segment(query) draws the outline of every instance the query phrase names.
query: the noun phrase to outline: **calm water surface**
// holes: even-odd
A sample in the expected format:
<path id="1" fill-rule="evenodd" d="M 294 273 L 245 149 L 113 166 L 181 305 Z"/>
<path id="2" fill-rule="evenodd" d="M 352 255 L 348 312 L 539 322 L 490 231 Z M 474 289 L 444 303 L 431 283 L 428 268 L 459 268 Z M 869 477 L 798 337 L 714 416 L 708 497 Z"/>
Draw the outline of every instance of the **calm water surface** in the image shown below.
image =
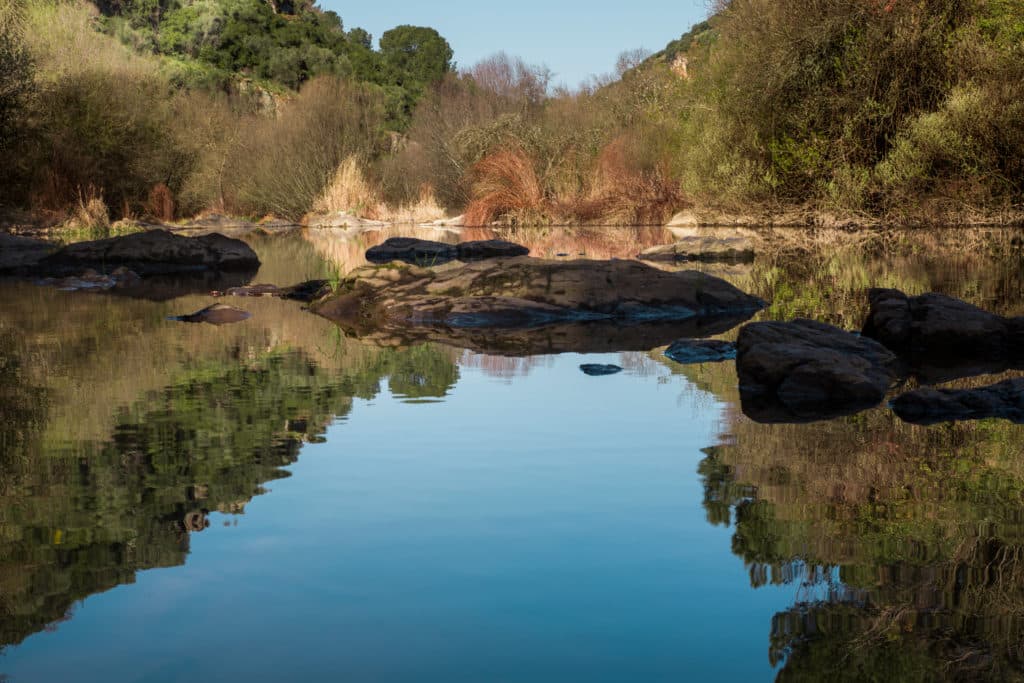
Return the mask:
<path id="1" fill-rule="evenodd" d="M 629 352 L 509 357 L 438 344 L 388 349 L 346 337 L 332 324 L 277 299 L 232 299 L 254 317 L 232 326 L 184 325 L 165 318 L 209 305 L 211 297 L 193 294 L 156 301 L 49 289 L 12 281 L 0 284 L 0 666 L 10 681 L 430 681 L 923 680 L 1020 679 L 1024 658 L 1024 429 L 999 420 L 923 428 L 904 425 L 884 407 L 852 418 L 801 426 L 755 424 L 740 412 L 734 364 L 678 366 L 656 349 Z M 946 240 L 911 236 L 707 269 L 773 302 L 761 318 L 813 317 L 855 330 L 865 314 L 864 287 L 877 285 L 946 292 L 1006 314 L 1024 315 L 1022 260 L 1009 235 L 966 233 Z M 249 237 L 265 262 L 258 280 L 285 284 L 347 271 L 384 235 L 325 232 Z M 660 231 L 547 231 L 515 234 L 542 255 L 624 257 L 671 238 Z M 615 363 L 625 370 L 609 378 L 583 375 L 581 363 Z M 957 387 L 991 383 L 987 377 L 961 380 Z"/>

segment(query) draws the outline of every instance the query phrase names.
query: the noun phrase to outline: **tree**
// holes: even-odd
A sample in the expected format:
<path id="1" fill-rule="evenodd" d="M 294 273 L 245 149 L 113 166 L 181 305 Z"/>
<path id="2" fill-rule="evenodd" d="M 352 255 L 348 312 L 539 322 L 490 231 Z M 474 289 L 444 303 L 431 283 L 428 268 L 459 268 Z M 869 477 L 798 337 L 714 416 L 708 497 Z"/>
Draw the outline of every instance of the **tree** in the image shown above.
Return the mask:
<path id="1" fill-rule="evenodd" d="M 16 137 L 20 121 L 19 117 L 25 101 L 33 86 L 31 59 L 21 40 L 21 26 L 19 8 L 15 3 L 0 13 L 0 151 L 6 151 Z"/>
<path id="2" fill-rule="evenodd" d="M 453 52 L 448 42 L 435 30 L 431 28 L 402 25 L 385 32 L 380 40 L 380 51 L 385 63 L 385 67 L 395 84 L 421 92 L 424 85 L 438 81 L 453 68 L 452 60 Z"/>

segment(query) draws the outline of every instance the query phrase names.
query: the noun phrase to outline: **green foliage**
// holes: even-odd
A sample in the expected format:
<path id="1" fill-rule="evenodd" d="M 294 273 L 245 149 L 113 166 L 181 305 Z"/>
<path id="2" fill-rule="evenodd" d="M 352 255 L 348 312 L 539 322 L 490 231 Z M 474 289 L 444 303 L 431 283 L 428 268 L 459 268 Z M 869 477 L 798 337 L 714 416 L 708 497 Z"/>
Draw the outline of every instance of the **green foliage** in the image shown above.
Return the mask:
<path id="1" fill-rule="evenodd" d="M 25 111 L 28 99 L 33 90 L 33 78 L 31 58 L 23 42 L 23 7 L 18 0 L 3 0 L 0 10 L 0 154 L 6 155 L 11 149 L 17 139 L 23 134 Z M 0 178 L 7 174 L 7 169 L 0 171 Z"/>

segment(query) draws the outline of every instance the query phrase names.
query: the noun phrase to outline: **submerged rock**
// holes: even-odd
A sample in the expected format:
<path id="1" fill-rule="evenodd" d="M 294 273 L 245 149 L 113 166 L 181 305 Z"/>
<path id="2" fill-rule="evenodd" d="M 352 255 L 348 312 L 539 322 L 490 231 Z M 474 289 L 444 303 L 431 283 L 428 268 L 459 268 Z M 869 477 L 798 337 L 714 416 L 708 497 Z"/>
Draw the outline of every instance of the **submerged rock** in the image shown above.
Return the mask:
<path id="1" fill-rule="evenodd" d="M 1024 318 L 1003 318 L 962 301 L 938 293 L 930 293 L 912 297 L 894 289 L 874 289 L 869 291 L 870 311 L 862 333 L 882 343 L 905 359 L 912 374 L 929 383 L 995 372 L 1024 365 Z"/>
<path id="2" fill-rule="evenodd" d="M 187 237 L 160 230 L 153 230 L 129 235 L 69 245 L 38 262 L 35 267 L 45 274 L 65 274 L 91 267 L 101 271 L 125 266 L 141 275 L 158 274 L 203 270 L 228 271 L 256 269 L 261 264 L 254 251 L 244 242 L 218 234 L 211 234 L 198 237 Z"/>
<path id="3" fill-rule="evenodd" d="M 722 362 L 735 359 L 737 354 L 737 348 L 735 343 L 717 340 L 693 339 L 679 339 L 671 344 L 664 354 L 669 358 L 679 364 L 692 364 L 716 362 Z"/>
<path id="4" fill-rule="evenodd" d="M 752 262 L 755 256 L 753 241 L 745 237 L 704 237 L 694 236 L 682 239 L 672 244 L 656 246 L 645 250 L 638 255 L 638 259 L 652 261 L 674 261 L 723 262 Z"/>
<path id="5" fill-rule="evenodd" d="M 686 320 L 691 318 L 736 315 L 760 310 L 765 302 L 743 292 L 723 280 L 693 271 L 668 273 L 634 261 L 552 261 L 519 257 L 478 262 L 440 272 L 421 268 L 395 265 L 358 269 L 342 285 L 338 294 L 322 302 L 315 310 L 322 315 L 362 332 L 391 327 L 442 326 L 457 328 L 515 328 L 567 322 L 604 321 L 628 322 Z"/>
<path id="6" fill-rule="evenodd" d="M 896 355 L 877 342 L 820 322 L 800 319 L 790 322 L 767 322 L 750 324 L 741 329 L 737 345 L 737 363 L 743 412 L 750 418 L 760 422 L 806 422 L 833 418 L 858 412 L 879 405 L 899 375 L 899 361 Z"/>
<path id="7" fill-rule="evenodd" d="M 617 374 L 623 371 L 622 367 L 612 364 L 580 364 L 580 370 L 585 374 L 589 376 L 607 376 Z"/>
<path id="8" fill-rule="evenodd" d="M 217 303 L 202 309 L 194 313 L 186 315 L 169 317 L 170 320 L 192 323 L 209 323 L 215 325 L 220 325 L 240 322 L 251 318 L 251 313 L 229 305 Z"/>
<path id="9" fill-rule="evenodd" d="M 960 390 L 925 388 L 903 394 L 893 401 L 893 410 L 902 420 L 919 425 L 929 425 L 945 422 L 994 418 L 1006 419 L 1018 424 L 1024 424 L 1024 378 L 1018 378 L 977 389 Z"/>
<path id="10" fill-rule="evenodd" d="M 319 279 L 304 282 L 288 287 L 281 287 L 271 284 L 261 284 L 232 287 L 222 291 L 215 290 L 210 292 L 211 296 L 261 297 L 269 296 L 306 302 L 310 302 L 323 297 L 331 292 L 330 281 Z"/>

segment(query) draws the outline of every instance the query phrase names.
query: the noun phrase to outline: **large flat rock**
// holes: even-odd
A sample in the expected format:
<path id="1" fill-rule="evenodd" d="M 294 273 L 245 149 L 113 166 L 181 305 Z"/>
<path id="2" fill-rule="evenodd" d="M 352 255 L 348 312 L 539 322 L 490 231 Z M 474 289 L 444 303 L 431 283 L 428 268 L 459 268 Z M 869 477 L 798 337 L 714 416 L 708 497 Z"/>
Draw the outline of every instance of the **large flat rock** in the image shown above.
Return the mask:
<path id="1" fill-rule="evenodd" d="M 39 274 L 55 274 L 70 273 L 90 268 L 104 271 L 124 266 L 141 275 L 160 274 L 207 270 L 214 271 L 231 271 L 254 270 L 261 265 L 257 255 L 245 242 L 218 234 L 210 234 L 197 237 L 188 237 L 161 230 L 154 230 L 129 235 L 69 245 L 39 261 L 34 266 Z"/>
<path id="2" fill-rule="evenodd" d="M 723 280 L 694 271 L 669 273 L 635 261 L 554 261 L 521 257 L 478 262 L 439 271 L 398 264 L 358 269 L 342 285 L 338 294 L 316 305 L 317 313 L 346 325 L 366 330 L 415 326 L 443 326 L 453 328 L 516 328 L 573 322 L 650 322 L 733 315 L 758 311 L 765 303 Z"/>

